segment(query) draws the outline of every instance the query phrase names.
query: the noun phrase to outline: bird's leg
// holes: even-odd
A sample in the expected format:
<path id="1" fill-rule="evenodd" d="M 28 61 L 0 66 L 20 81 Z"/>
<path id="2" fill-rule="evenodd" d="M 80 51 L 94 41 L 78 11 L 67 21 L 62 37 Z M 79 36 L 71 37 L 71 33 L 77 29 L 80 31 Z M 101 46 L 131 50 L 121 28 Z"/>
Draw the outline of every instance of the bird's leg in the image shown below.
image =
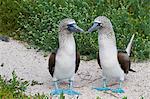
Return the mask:
<path id="1" fill-rule="evenodd" d="M 120 80 L 119 83 L 119 87 L 116 89 L 112 89 L 112 92 L 117 93 L 124 93 L 124 90 L 122 88 L 122 82 L 124 81 Z"/>
<path id="2" fill-rule="evenodd" d="M 55 89 L 56 91 L 58 88 L 58 82 L 56 81 L 54 81 Z"/>
<path id="3" fill-rule="evenodd" d="M 122 88 L 122 81 L 119 81 L 119 88 Z"/>
<path id="4" fill-rule="evenodd" d="M 55 88 L 56 89 L 52 90 L 50 94 L 53 95 L 59 95 L 64 92 L 63 91 L 63 90 L 58 88 L 58 80 L 54 80 L 56 81 L 53 81 Z"/>
<path id="5" fill-rule="evenodd" d="M 72 89 L 73 89 L 73 81 L 71 80 L 69 80 L 69 88 Z"/>
<path id="6" fill-rule="evenodd" d="M 74 90 L 73 89 L 73 80 L 71 80 L 73 79 L 69 80 L 69 89 L 65 90 L 64 93 L 70 95 L 80 95 L 80 93 Z"/>
<path id="7" fill-rule="evenodd" d="M 106 85 L 106 79 L 103 79 L 103 86 L 105 89 Z"/>
<path id="8" fill-rule="evenodd" d="M 110 88 L 106 86 L 106 78 L 103 78 L 103 87 L 93 88 L 99 91 L 105 91 L 112 90 Z"/>

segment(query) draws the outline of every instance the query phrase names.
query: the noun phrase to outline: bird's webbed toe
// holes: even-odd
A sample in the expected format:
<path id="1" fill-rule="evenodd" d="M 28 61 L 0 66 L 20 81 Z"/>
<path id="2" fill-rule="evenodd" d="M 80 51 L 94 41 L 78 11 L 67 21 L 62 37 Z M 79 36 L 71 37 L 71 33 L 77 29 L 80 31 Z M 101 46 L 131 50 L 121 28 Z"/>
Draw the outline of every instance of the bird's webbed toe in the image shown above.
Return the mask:
<path id="1" fill-rule="evenodd" d="M 124 93 L 125 92 L 122 88 L 118 88 L 116 89 L 112 89 L 111 91 L 115 93 Z"/>
<path id="2" fill-rule="evenodd" d="M 108 87 L 100 87 L 98 88 L 92 88 L 97 90 L 100 91 L 107 91 L 112 89 Z"/>
<path id="3" fill-rule="evenodd" d="M 76 91 L 72 89 L 66 89 L 65 91 L 64 89 L 64 94 L 73 95 L 81 95 L 81 93 Z"/>
<path id="4" fill-rule="evenodd" d="M 52 90 L 50 94 L 53 95 L 61 95 L 59 94 L 64 93 L 63 89 L 56 89 Z"/>

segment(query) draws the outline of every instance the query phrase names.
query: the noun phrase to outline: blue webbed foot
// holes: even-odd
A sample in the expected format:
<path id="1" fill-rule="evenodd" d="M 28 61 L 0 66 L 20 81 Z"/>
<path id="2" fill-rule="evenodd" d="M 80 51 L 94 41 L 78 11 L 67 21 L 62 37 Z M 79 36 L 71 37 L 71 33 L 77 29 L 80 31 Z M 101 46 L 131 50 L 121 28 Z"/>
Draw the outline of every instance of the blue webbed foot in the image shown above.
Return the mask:
<path id="1" fill-rule="evenodd" d="M 59 94 L 63 93 L 63 89 L 56 89 L 52 90 L 50 94 L 53 95 L 61 95 Z"/>
<path id="2" fill-rule="evenodd" d="M 124 93 L 125 92 L 122 88 L 118 88 L 116 89 L 112 89 L 111 91 L 115 93 Z"/>
<path id="3" fill-rule="evenodd" d="M 106 91 L 111 90 L 111 88 L 105 87 L 102 87 L 98 88 L 92 88 L 97 90 L 100 91 Z"/>
<path id="4" fill-rule="evenodd" d="M 64 94 L 73 95 L 80 95 L 82 94 L 78 92 L 71 89 L 66 89 L 65 91 L 64 89 Z"/>

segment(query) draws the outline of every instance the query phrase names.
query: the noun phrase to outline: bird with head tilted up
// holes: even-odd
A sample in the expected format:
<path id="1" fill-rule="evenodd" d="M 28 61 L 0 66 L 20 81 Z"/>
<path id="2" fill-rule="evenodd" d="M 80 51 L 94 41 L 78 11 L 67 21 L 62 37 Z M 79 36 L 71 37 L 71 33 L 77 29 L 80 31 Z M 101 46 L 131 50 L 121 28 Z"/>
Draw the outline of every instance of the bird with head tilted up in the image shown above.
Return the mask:
<path id="1" fill-rule="evenodd" d="M 116 40 L 115 35 L 111 22 L 107 17 L 103 16 L 99 16 L 94 20 L 94 24 L 93 25 L 88 31 L 89 32 L 91 32 L 95 30 L 98 30 L 98 35 L 99 51 L 99 58 L 98 62 L 102 69 L 103 81 L 103 87 L 97 88 L 93 88 L 100 91 L 104 91 L 111 90 L 112 92 L 119 93 L 124 93 L 124 90 L 122 89 L 122 85 L 121 85 L 124 80 L 124 75 L 125 77 L 124 71 L 121 67 L 120 64 L 121 64 L 119 60 L 118 55 L 119 54 L 117 50 L 116 44 Z M 106 86 L 106 81 L 108 78 L 111 79 L 117 79 L 119 82 L 119 87 L 115 89 L 112 89 Z M 125 58 L 126 58 L 126 54 L 125 57 L 123 56 Z M 129 51 L 126 52 L 130 53 L 129 52 Z M 128 49 L 129 49 L 128 47 L 127 51 Z M 128 62 L 128 59 L 127 60 Z"/>
<path id="2" fill-rule="evenodd" d="M 53 83 L 54 81 L 55 89 L 50 93 L 53 95 L 57 95 L 62 93 L 72 95 L 80 95 L 80 93 L 73 90 L 73 87 L 74 75 L 77 71 L 79 66 L 80 60 L 80 56 L 79 52 L 77 52 L 76 46 L 73 34 L 73 32 L 83 32 L 83 29 L 82 29 L 76 25 L 76 23 L 74 19 L 66 18 L 61 21 L 59 25 L 59 47 L 56 52 L 53 52 L 50 56 L 48 66 L 49 64 L 49 68 L 48 68 L 50 73 L 53 78 Z M 68 79 L 69 83 L 70 84 L 69 89 L 65 90 L 58 88 L 58 81 L 61 80 L 65 80 Z"/>

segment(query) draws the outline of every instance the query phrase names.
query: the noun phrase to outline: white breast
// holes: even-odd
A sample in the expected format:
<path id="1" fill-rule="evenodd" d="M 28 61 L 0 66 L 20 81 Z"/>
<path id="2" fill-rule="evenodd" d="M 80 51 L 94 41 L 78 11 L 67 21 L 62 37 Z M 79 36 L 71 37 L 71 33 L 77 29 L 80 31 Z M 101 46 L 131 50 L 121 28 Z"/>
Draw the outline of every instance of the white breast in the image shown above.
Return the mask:
<path id="1" fill-rule="evenodd" d="M 76 59 L 75 55 L 76 51 L 75 50 L 75 44 L 74 39 L 70 40 L 72 39 L 67 39 L 67 41 L 64 41 L 64 45 L 63 47 L 58 49 L 56 56 L 56 60 L 55 67 L 54 75 L 56 78 L 57 79 L 71 79 L 75 73 L 75 57 Z"/>
<path id="2" fill-rule="evenodd" d="M 99 43 L 99 54 L 101 62 L 102 69 L 103 75 L 104 76 L 110 78 L 116 78 L 122 80 L 124 80 L 124 73 L 122 69 L 121 70 L 120 65 L 117 58 L 117 50 L 116 45 L 114 39 L 107 38 L 104 36 L 100 34 L 99 35 L 99 39 L 98 37 Z"/>

